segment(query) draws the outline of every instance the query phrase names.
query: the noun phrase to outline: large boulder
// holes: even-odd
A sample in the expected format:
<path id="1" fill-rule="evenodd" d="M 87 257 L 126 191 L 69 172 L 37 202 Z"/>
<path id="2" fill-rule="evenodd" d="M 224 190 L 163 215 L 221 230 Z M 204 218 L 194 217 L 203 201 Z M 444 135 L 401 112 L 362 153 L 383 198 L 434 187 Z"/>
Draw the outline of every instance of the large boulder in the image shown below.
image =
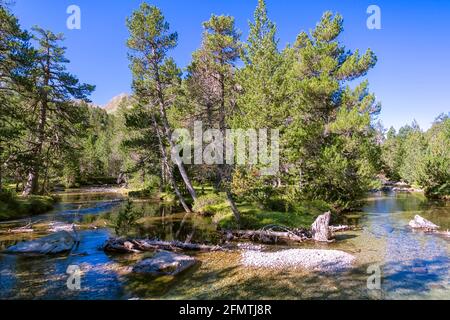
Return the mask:
<path id="1" fill-rule="evenodd" d="M 132 272 L 136 273 L 153 275 L 157 276 L 164 275 L 176 275 L 191 267 L 196 264 L 197 260 L 195 258 L 185 255 L 177 254 L 172 252 L 166 251 L 160 251 L 155 254 L 152 258 L 148 258 L 143 260 L 138 263 L 133 267 Z"/>
<path id="2" fill-rule="evenodd" d="M 21 242 L 6 249 L 4 253 L 21 254 L 57 254 L 71 251 L 78 241 L 75 236 L 66 231 L 61 231 L 42 238 L 36 240 L 28 241 Z"/>
<path id="3" fill-rule="evenodd" d="M 439 226 L 436 225 L 429 221 L 418 215 L 416 215 L 413 220 L 412 219 L 409 223 L 409 226 L 414 229 L 421 229 L 433 231 L 439 229 Z"/>

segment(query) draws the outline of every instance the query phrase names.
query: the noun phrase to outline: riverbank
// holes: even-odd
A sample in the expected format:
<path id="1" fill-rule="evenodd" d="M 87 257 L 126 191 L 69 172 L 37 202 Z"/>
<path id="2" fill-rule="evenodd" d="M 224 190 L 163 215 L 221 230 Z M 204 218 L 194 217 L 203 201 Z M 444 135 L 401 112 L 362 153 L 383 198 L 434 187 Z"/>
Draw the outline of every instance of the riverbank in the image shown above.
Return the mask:
<path id="1" fill-rule="evenodd" d="M 47 212 L 53 209 L 54 205 L 57 201 L 57 197 L 53 196 L 30 196 L 26 197 L 18 196 L 13 193 L 9 191 L 2 191 L 0 194 L 0 221 L 4 221 L 42 214 Z"/>
<path id="2" fill-rule="evenodd" d="M 9 233 L 9 229 L 25 226 L 30 220 L 26 219 L 0 225 L 0 248 L 6 248 L 26 240 L 38 239 L 51 233 L 50 228 L 60 230 L 62 226 L 70 227 L 75 222 L 81 242 L 69 255 L 70 264 L 79 266 L 82 272 L 82 289 L 78 291 L 67 290 L 67 259 L 50 256 L 38 259 L 24 259 L 20 256 L 0 254 L 0 274 L 4 284 L 0 299 L 131 299 L 364 299 L 400 299 L 419 298 L 432 299 L 448 297 L 448 239 L 435 234 L 412 230 L 406 225 L 417 213 L 438 225 L 444 230 L 450 228 L 449 204 L 427 200 L 423 195 L 404 193 L 376 194 L 367 199 L 358 224 L 361 228 L 337 233 L 333 243 L 317 243 L 310 241 L 289 245 L 246 245 L 240 241 L 236 244 L 240 250 L 203 252 L 189 251 L 185 253 L 200 262 L 180 275 L 166 275 L 154 278 L 134 273 L 123 274 L 123 270 L 151 257 L 151 252 L 139 254 L 111 254 L 97 249 L 115 234 L 106 225 L 90 228 L 81 223 L 88 214 L 98 217 L 116 214 L 121 208 L 122 195 L 109 193 L 102 195 L 91 192 L 79 197 L 75 191 L 62 196 L 52 216 L 36 217 L 38 223 L 31 225 L 35 232 L 23 234 Z M 136 210 L 141 210 L 146 213 L 136 228 L 136 236 L 143 239 L 179 240 L 183 243 L 220 244 L 221 235 L 211 223 L 211 217 L 204 217 L 198 214 L 187 214 L 147 201 L 135 201 Z M 310 262 L 301 258 L 304 253 L 310 255 L 318 250 L 338 250 L 355 257 L 349 270 L 328 272 L 314 271 L 316 264 L 310 268 L 291 266 Z M 270 268 L 256 265 L 270 261 L 277 262 L 280 254 L 291 249 L 306 249 L 310 251 L 294 251 L 302 255 L 284 268 Z M 367 269 L 374 264 L 379 265 L 383 273 L 383 286 L 381 291 L 374 292 L 367 289 Z M 317 255 L 316 263 L 322 263 L 323 259 Z M 260 257 L 254 251 L 258 250 L 264 255 Z M 46 270 L 40 273 L 36 278 L 36 270 Z M 113 202 L 114 206 L 104 205 Z"/>

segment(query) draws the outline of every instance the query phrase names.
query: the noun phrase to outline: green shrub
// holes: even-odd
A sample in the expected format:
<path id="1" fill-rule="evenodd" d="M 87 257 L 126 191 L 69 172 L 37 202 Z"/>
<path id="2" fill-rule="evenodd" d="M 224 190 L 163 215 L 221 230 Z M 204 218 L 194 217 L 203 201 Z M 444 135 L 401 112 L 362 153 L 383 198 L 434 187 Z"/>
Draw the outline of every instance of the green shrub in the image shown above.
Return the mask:
<path id="1" fill-rule="evenodd" d="M 1 190 L 0 191 L 0 202 L 9 203 L 15 202 L 16 200 L 16 195 L 14 191 L 9 189 L 3 189 Z"/>
<path id="2" fill-rule="evenodd" d="M 124 236 L 130 233 L 137 224 L 137 220 L 143 215 L 141 213 L 137 212 L 134 208 L 133 202 L 131 200 L 127 200 L 124 208 L 119 211 L 117 215 L 113 217 L 111 227 L 113 227 L 115 232 L 118 236 Z"/>

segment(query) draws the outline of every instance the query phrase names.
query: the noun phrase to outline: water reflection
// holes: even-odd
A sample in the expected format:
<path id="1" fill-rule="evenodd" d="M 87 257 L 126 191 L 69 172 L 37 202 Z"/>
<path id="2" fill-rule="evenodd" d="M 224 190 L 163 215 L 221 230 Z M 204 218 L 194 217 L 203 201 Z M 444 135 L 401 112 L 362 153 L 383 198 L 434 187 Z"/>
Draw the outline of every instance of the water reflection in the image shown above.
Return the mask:
<path id="1" fill-rule="evenodd" d="M 428 201 L 422 196 L 411 194 L 380 194 L 370 197 L 362 213 L 350 213 L 342 218 L 344 223 L 358 224 L 363 230 L 338 234 L 338 242 L 331 244 L 303 244 L 304 247 L 339 249 L 355 254 L 358 262 L 354 270 L 346 274 L 326 275 L 288 270 L 283 272 L 245 268 L 240 265 L 240 252 L 194 253 L 202 264 L 178 278 L 163 277 L 156 279 L 123 276 L 118 270 L 122 267 L 133 263 L 143 257 L 139 255 L 109 255 L 98 249 L 112 233 L 108 228 L 81 231 L 81 245 L 70 256 L 32 258 L 0 254 L 0 299 L 36 298 L 41 299 L 124 299 L 133 297 L 148 298 L 282 298 L 290 299 L 307 298 L 325 299 L 344 298 L 448 298 L 450 294 L 449 271 L 449 239 L 434 235 L 411 231 L 406 225 L 417 213 L 446 229 L 450 227 L 450 207 L 448 203 Z M 135 209 L 141 213 L 139 224 L 133 232 L 138 237 L 216 244 L 220 239 L 212 220 L 192 214 L 180 213 L 180 208 L 151 201 L 134 201 Z M 96 194 L 85 194 L 74 193 L 61 195 L 62 201 L 52 213 L 32 218 L 43 222 L 60 221 L 70 223 L 93 223 L 111 218 L 124 206 L 123 197 L 116 193 Z M 372 296 L 366 287 L 367 267 L 375 263 L 379 264 L 383 270 L 382 290 L 378 296 Z M 74 264 L 82 267 L 82 291 L 71 291 L 66 288 L 67 267 Z M 0 249 L 24 240 L 45 235 L 45 230 L 31 234 L 15 235 L 0 235 Z M 23 219 L 14 222 L 0 223 L 0 231 L 26 224 L 30 219 Z"/>

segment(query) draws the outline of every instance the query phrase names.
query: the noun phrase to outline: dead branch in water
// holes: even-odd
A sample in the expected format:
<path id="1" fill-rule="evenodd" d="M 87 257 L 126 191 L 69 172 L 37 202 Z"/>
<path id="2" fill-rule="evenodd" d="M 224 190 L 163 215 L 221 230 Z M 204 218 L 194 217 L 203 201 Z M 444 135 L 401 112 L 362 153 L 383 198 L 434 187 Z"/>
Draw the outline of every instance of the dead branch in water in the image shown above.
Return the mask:
<path id="1" fill-rule="evenodd" d="M 203 244 L 187 243 L 179 241 L 166 241 L 154 240 L 142 239 L 144 240 L 136 239 L 110 238 L 112 239 L 107 240 L 103 247 L 104 250 L 109 252 L 126 253 L 138 253 L 148 251 L 162 250 L 173 251 L 183 250 L 194 251 L 222 251 L 227 249 L 217 246 L 205 245 Z"/>
<path id="2" fill-rule="evenodd" d="M 258 230 L 232 230 L 234 231 L 229 230 L 224 232 L 226 237 L 228 241 L 235 239 L 248 239 L 252 241 L 265 243 L 270 244 L 282 243 L 295 242 L 301 242 L 306 241 L 312 239 L 309 230 L 297 229 L 290 229 L 285 227 L 277 226 L 268 226 Z M 280 229 L 284 231 L 275 231 L 276 229 Z"/>
<path id="3" fill-rule="evenodd" d="M 292 229 L 287 227 L 274 225 L 269 225 L 257 230 L 228 230 L 223 232 L 225 238 L 229 241 L 236 239 L 247 239 L 252 241 L 270 244 L 296 242 L 312 241 L 311 240 L 322 242 L 333 242 L 333 233 L 352 230 L 356 230 L 356 227 L 344 225 L 334 226 L 329 226 L 330 214 L 329 212 L 318 217 L 310 229 Z"/>
<path id="4" fill-rule="evenodd" d="M 26 225 L 22 227 L 11 229 L 8 230 L 7 233 L 30 233 L 34 232 L 34 229 L 31 227 L 34 225 L 41 221 L 42 220 L 38 220 L 32 223 L 31 221 Z"/>

